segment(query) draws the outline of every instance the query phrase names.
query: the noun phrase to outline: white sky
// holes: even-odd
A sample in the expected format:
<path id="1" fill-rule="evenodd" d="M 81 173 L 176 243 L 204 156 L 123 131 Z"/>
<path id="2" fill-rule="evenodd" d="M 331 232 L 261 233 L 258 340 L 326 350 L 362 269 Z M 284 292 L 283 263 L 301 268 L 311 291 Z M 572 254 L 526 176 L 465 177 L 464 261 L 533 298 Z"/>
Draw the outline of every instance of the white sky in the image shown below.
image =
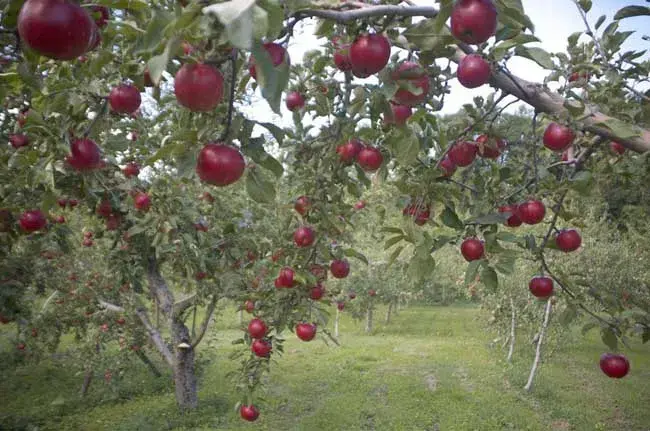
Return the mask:
<path id="1" fill-rule="evenodd" d="M 565 52 L 569 35 L 575 32 L 584 30 L 584 24 L 572 0 L 523 0 L 524 10 L 535 25 L 535 34 L 542 42 L 539 46 L 550 52 Z M 323 46 L 327 41 L 313 36 L 313 26 L 308 19 L 303 24 L 296 27 L 295 36 L 291 40 L 288 48 L 292 64 L 299 63 L 305 52 L 319 46 Z M 464 103 L 472 103 L 473 96 L 481 95 L 486 96 L 494 90 L 486 85 L 478 89 L 469 90 L 463 87 L 455 79 L 451 81 L 451 94 L 446 97 L 442 113 L 453 113 L 459 110 Z M 247 116 L 259 121 L 280 123 L 287 127 L 292 125 L 291 115 L 282 103 L 282 117 L 273 113 L 264 100 L 258 98 L 251 107 L 242 107 Z M 648 17 L 635 17 L 621 21 L 620 30 L 632 30 L 636 31 L 623 46 L 623 50 L 641 50 L 650 48 L 650 43 L 641 39 L 648 26 Z M 592 29 L 599 16 L 607 15 L 608 20 L 600 27 L 601 32 L 609 23 L 617 10 L 627 5 L 644 3 L 640 0 L 635 1 L 623 0 L 593 0 L 593 6 L 588 16 Z M 508 67 L 516 75 L 531 81 L 542 82 L 547 72 L 528 59 L 515 57 L 509 61 Z M 431 0 L 415 0 L 414 2 L 421 5 L 432 4 Z M 510 109 L 516 109 L 516 104 Z"/>

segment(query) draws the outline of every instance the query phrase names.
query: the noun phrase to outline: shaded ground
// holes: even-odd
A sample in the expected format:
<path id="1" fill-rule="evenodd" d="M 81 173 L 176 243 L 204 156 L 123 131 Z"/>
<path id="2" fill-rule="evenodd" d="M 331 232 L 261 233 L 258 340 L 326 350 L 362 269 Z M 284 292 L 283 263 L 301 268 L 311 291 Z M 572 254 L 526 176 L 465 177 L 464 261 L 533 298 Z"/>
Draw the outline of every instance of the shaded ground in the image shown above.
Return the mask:
<path id="1" fill-rule="evenodd" d="M 517 346 L 513 366 L 504 362 L 506 352 L 488 346 L 493 336 L 482 329 L 479 309 L 464 307 L 404 309 L 389 326 L 377 326 L 373 336 L 361 333 L 363 324 L 342 318 L 341 347 L 329 347 L 320 341 L 303 344 L 289 335 L 285 353 L 273 367 L 259 421 L 253 425 L 241 421 L 233 408 L 238 399 L 225 375 L 237 366 L 227 359 L 227 353 L 235 349 L 230 342 L 238 336 L 236 315 L 230 312 L 222 317 L 211 339 L 201 345 L 201 408 L 184 417 L 176 411 L 168 373 L 160 379 L 154 379 L 138 361 L 135 369 L 107 384 L 100 378 L 94 382 L 87 400 L 79 401 L 78 392 L 83 377 L 78 370 L 66 366 L 64 357 L 36 367 L 0 371 L 0 429 L 27 429 L 34 424 L 41 430 L 161 430 L 165 429 L 236 430 L 242 429 L 315 431 L 320 430 L 605 430 L 650 431 L 650 345 L 636 345 L 630 355 L 633 370 L 627 379 L 614 380 L 604 377 L 598 367 L 598 359 L 604 348 L 598 339 L 578 337 L 576 343 L 557 352 L 541 367 L 531 395 L 522 392 L 534 351 L 529 344 Z"/>

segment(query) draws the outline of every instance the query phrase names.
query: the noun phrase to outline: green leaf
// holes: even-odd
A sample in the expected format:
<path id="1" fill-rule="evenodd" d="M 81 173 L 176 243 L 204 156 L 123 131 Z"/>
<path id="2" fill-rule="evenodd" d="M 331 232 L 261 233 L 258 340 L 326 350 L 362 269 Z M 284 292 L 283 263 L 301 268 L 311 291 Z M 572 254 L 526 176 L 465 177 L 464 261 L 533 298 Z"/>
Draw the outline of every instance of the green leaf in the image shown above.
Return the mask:
<path id="1" fill-rule="evenodd" d="M 615 20 L 619 20 L 632 17 L 650 15 L 650 7 L 640 6 L 627 6 L 617 11 L 614 17 Z"/>
<path id="2" fill-rule="evenodd" d="M 343 250 L 344 255 L 348 257 L 353 257 L 361 261 L 367 265 L 369 264 L 369 262 L 365 255 L 351 248 L 348 248 Z"/>
<path id="3" fill-rule="evenodd" d="M 584 12 L 588 12 L 591 10 L 592 4 L 592 0 L 579 0 L 580 7 L 582 8 Z"/>
<path id="4" fill-rule="evenodd" d="M 384 246 L 384 250 L 386 250 L 390 248 L 394 245 L 402 241 L 404 237 L 402 236 L 404 235 L 397 235 L 387 240 Z"/>
<path id="5" fill-rule="evenodd" d="M 232 0 L 221 3 L 214 4 L 203 8 L 203 14 L 214 14 L 224 26 L 229 40 L 235 47 L 249 50 L 253 47 L 254 21 L 254 12 L 255 0 Z"/>
<path id="6" fill-rule="evenodd" d="M 265 128 L 271 133 L 278 143 L 280 145 L 282 145 L 284 139 L 285 133 L 285 131 L 281 128 L 274 124 L 265 122 L 257 122 L 255 123 Z"/>
<path id="7" fill-rule="evenodd" d="M 403 231 L 401 228 L 393 227 L 383 227 L 378 231 L 386 233 L 391 233 L 403 235 Z"/>
<path id="8" fill-rule="evenodd" d="M 422 280 L 428 277 L 432 273 L 435 268 L 435 261 L 431 255 L 430 246 L 425 243 L 417 247 L 413 256 L 409 264 L 408 273 L 411 278 L 418 280 Z"/>
<path id="9" fill-rule="evenodd" d="M 598 324 L 594 322 L 589 322 L 582 326 L 581 332 L 583 336 L 587 334 L 589 331 L 598 326 Z"/>
<path id="10" fill-rule="evenodd" d="M 468 219 L 465 223 L 473 223 L 481 225 L 486 225 L 501 224 L 505 222 L 509 217 L 508 213 L 492 213 L 490 214 L 482 215 Z"/>
<path id="11" fill-rule="evenodd" d="M 388 266 L 390 267 L 401 253 L 403 251 L 404 247 L 405 246 L 398 246 L 391 254 L 388 261 Z"/>
<path id="12" fill-rule="evenodd" d="M 532 35 L 522 33 L 510 39 L 504 41 L 495 46 L 494 51 L 495 53 L 504 52 L 511 48 L 528 43 L 541 41 L 536 37 Z"/>
<path id="13" fill-rule="evenodd" d="M 437 18 L 435 19 L 425 19 L 408 28 L 403 34 L 409 42 L 424 51 L 434 51 L 442 49 L 454 42 L 454 38 L 446 27 L 443 26 L 439 29 Z"/>
<path id="14" fill-rule="evenodd" d="M 179 40 L 176 36 L 172 38 L 170 38 L 162 54 L 155 56 L 150 58 L 147 64 L 152 82 L 157 85 L 159 83 L 163 73 L 166 69 L 170 59 L 170 56 L 175 52 L 179 44 Z"/>
<path id="15" fill-rule="evenodd" d="M 410 128 L 395 128 L 387 135 L 385 143 L 390 148 L 398 162 L 402 165 L 410 165 L 416 161 L 420 148 L 420 143 L 417 137 Z"/>
<path id="16" fill-rule="evenodd" d="M 534 61 L 542 67 L 546 69 L 554 69 L 554 64 L 550 54 L 544 50 L 540 48 L 536 47 L 531 47 L 517 46 L 515 49 L 515 54 L 518 56 L 524 57 Z"/>
<path id="17" fill-rule="evenodd" d="M 267 12 L 268 27 L 266 35 L 268 40 L 272 40 L 277 39 L 283 27 L 284 13 L 282 6 L 278 0 L 258 0 L 257 4 Z"/>
<path id="18" fill-rule="evenodd" d="M 285 56 L 285 60 L 279 66 L 273 66 L 269 55 L 259 42 L 253 43 L 252 52 L 254 57 L 257 76 L 257 82 L 262 91 L 262 95 L 267 101 L 272 110 L 276 113 L 280 113 L 281 96 L 289 81 L 289 70 L 288 57 Z"/>
<path id="19" fill-rule="evenodd" d="M 593 178 L 592 174 L 588 171 L 583 170 L 574 175 L 571 180 L 571 184 L 572 188 L 578 191 L 582 192 L 586 192 L 590 187 Z"/>
<path id="20" fill-rule="evenodd" d="M 603 15 L 599 17 L 595 25 L 595 29 L 598 30 L 602 24 L 603 24 L 606 19 L 606 15 Z"/>
<path id="21" fill-rule="evenodd" d="M 484 260 L 474 260 L 469 263 L 466 270 L 464 282 L 465 286 L 467 286 L 473 282 L 476 278 L 478 271 L 484 262 Z"/>
<path id="22" fill-rule="evenodd" d="M 249 169 L 247 174 L 246 183 L 246 189 L 249 195 L 254 201 L 262 203 L 271 203 L 275 201 L 276 195 L 275 184 L 267 180 L 259 169 Z"/>
<path id="23" fill-rule="evenodd" d="M 641 129 L 633 125 L 614 118 L 611 118 L 606 121 L 594 123 L 597 126 L 606 128 L 610 130 L 617 136 L 623 139 L 630 139 L 642 136 L 641 135 Z"/>
<path id="24" fill-rule="evenodd" d="M 495 270 L 491 267 L 485 266 L 481 272 L 480 277 L 482 282 L 486 287 L 492 291 L 496 291 L 498 287 L 498 276 Z"/>
<path id="25" fill-rule="evenodd" d="M 93 0 L 92 4 L 107 6 L 112 9 L 122 9 L 126 10 L 139 11 L 148 9 L 150 6 L 148 2 L 140 0 Z"/>
<path id="26" fill-rule="evenodd" d="M 465 227 L 464 223 L 460 219 L 454 211 L 447 206 L 444 211 L 441 213 L 440 218 L 443 224 L 453 229 L 459 230 L 463 230 Z"/>
<path id="27" fill-rule="evenodd" d="M 573 305 L 568 305 L 565 309 L 559 316 L 558 320 L 563 326 L 567 326 L 574 321 L 578 314 L 576 307 L 572 306 Z"/>
<path id="28" fill-rule="evenodd" d="M 608 346 L 612 351 L 616 351 L 618 346 L 618 340 L 616 335 L 610 326 L 601 328 L 601 338 L 604 344 Z"/>

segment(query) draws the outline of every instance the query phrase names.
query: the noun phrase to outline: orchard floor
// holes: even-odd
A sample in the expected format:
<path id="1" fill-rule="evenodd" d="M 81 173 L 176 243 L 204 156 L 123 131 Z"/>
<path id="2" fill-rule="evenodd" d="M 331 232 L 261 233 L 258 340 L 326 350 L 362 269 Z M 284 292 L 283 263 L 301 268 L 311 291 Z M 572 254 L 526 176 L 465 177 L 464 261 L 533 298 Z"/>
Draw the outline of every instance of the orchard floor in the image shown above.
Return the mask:
<path id="1" fill-rule="evenodd" d="M 325 345 L 320 339 L 306 344 L 288 336 L 285 353 L 273 366 L 259 420 L 255 424 L 244 423 L 232 409 L 238 398 L 226 374 L 237 366 L 227 358 L 229 352 L 242 347 L 230 345 L 239 334 L 235 313 L 226 309 L 213 329 L 211 338 L 201 345 L 200 409 L 184 416 L 176 411 L 169 375 L 155 379 L 139 361 L 125 374 L 106 384 L 99 372 L 84 402 L 78 396 L 82 376 L 77 368 L 67 367 L 65 358 L 54 359 L 38 365 L 9 370 L 0 367 L 0 429 L 63 430 L 243 430 L 252 429 L 278 431 L 359 430 L 395 431 L 472 430 L 650 430 L 650 344 L 634 344 L 629 356 L 632 366 L 631 374 L 623 380 L 608 379 L 598 369 L 598 359 L 604 348 L 594 332 L 585 338 L 578 334 L 573 343 L 555 351 L 539 371 L 531 394 L 522 391 L 534 353 L 529 342 L 518 344 L 512 366 L 505 363 L 505 353 L 499 346 L 491 347 L 492 334 L 484 330 L 480 310 L 469 306 L 405 308 L 389 325 L 380 324 L 383 309 L 376 313 L 377 325 L 373 335 L 362 334 L 362 324 L 346 317 L 342 319 L 340 347 Z"/>

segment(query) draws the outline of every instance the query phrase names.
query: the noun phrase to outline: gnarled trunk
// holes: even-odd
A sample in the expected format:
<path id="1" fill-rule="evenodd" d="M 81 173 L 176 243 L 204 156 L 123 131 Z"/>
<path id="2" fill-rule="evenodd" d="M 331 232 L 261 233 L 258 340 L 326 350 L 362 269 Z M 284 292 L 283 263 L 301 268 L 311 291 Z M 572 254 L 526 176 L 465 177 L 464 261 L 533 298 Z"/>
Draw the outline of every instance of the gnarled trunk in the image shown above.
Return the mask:
<path id="1" fill-rule="evenodd" d="M 176 320 L 172 322 L 172 335 L 175 349 L 173 369 L 176 399 L 178 407 L 182 410 L 195 409 L 198 404 L 198 394 L 194 363 L 195 357 L 194 349 L 190 343 L 189 330 L 181 321 Z"/>

